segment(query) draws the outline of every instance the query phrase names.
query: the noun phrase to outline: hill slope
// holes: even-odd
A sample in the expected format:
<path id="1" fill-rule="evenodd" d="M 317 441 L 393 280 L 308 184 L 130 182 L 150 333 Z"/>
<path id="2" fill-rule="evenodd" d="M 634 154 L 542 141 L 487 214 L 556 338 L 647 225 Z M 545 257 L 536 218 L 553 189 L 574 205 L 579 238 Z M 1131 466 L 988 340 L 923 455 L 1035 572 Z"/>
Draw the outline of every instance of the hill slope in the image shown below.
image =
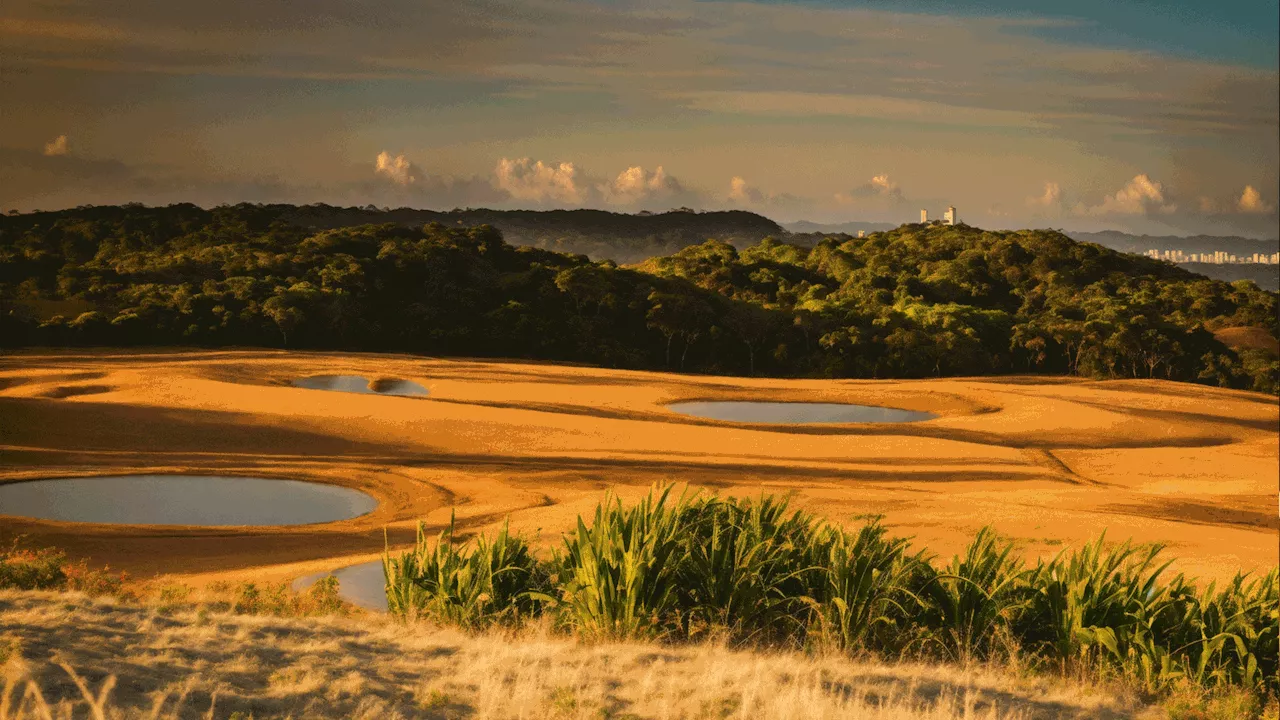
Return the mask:
<path id="1" fill-rule="evenodd" d="M 1277 336 L 1276 294 L 1217 282 L 1147 258 L 1124 255 L 1050 231 L 987 232 L 976 228 L 909 225 L 863 238 L 829 237 L 808 248 L 767 239 L 741 250 L 727 241 L 710 241 L 629 267 L 507 243 L 497 229 L 383 224 L 322 230 L 282 220 L 282 206 L 243 206 L 205 211 L 190 205 L 167 208 L 101 208 L 0 218 L 0 336 L 6 344 L 143 344 L 254 345 L 559 359 L 633 368 L 669 368 L 716 373 L 864 377 L 912 377 L 1030 372 L 1071 373 L 1096 377 L 1163 377 L 1274 392 L 1280 367 L 1269 357 L 1224 346 L 1209 331 L 1222 327 L 1260 327 Z M 41 316 L 41 307 L 92 307 L 73 318 Z M 586 213 L 582 217 L 608 224 L 619 216 Z"/>

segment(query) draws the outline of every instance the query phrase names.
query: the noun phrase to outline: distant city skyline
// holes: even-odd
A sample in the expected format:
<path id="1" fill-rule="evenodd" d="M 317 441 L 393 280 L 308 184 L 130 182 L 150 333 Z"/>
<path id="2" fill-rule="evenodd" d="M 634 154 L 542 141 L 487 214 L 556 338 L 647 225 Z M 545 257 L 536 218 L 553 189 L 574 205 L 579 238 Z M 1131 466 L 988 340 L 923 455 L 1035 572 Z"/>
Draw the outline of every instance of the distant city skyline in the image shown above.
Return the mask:
<path id="1" fill-rule="evenodd" d="M 83 204 L 284 202 L 417 207 L 598 208 L 629 212 L 675 208 L 748 209 L 781 222 L 911 222 L 920 208 L 961 207 L 965 223 L 988 228 L 1049 227 L 1176 235 L 1207 234 L 1268 238 L 1280 235 L 1280 73 L 1277 4 L 1267 0 L 1214 3 L 1081 0 L 1079 4 L 929 1 L 904 5 L 816 0 L 755 2 L 551 0 L 494 3 L 384 0 L 354 5 L 334 0 L 282 5 L 230 0 L 211 6 L 113 0 L 12 0 L 0 8 L 0 94 L 0 210 L 55 209 Z"/>
<path id="2" fill-rule="evenodd" d="M 1162 250 L 1155 247 L 1142 253 L 1148 257 L 1179 263 L 1197 262 L 1201 263 L 1220 264 L 1280 264 L 1280 252 L 1268 254 L 1255 252 L 1247 255 L 1239 255 L 1225 251 L 1205 252 L 1185 252 L 1181 250 Z"/>

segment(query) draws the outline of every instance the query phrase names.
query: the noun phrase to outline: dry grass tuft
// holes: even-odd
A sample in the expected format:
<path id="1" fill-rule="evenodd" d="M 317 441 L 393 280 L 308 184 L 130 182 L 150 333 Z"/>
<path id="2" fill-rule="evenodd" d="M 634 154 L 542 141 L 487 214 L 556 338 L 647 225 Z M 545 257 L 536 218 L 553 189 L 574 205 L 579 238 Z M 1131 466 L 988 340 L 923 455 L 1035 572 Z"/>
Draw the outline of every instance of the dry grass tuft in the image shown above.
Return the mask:
<path id="1" fill-rule="evenodd" d="M 1000 669 L 860 662 L 842 656 L 735 651 L 719 645 L 673 646 L 637 643 L 586 644 L 551 633 L 545 625 L 514 632 L 472 635 L 370 615 L 293 618 L 184 610 L 168 611 L 73 593 L 0 591 L 0 643 L 3 674 L 0 720 L 238 718 L 476 718 L 566 718 L 774 718 L 778 720 L 858 717 L 880 720 L 1030 720 L 1140 717 L 1153 711 L 1119 691 L 1016 675 Z"/>

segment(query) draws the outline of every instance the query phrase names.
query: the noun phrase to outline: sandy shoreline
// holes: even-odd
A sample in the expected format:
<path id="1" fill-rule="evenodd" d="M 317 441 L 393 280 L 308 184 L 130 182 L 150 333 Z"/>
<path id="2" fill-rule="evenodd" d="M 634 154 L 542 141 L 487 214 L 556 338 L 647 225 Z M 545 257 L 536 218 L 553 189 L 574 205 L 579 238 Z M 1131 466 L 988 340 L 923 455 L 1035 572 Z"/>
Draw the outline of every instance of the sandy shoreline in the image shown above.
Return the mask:
<path id="1" fill-rule="evenodd" d="M 1107 530 L 1110 537 L 1167 542 L 1180 570 L 1209 579 L 1277 565 L 1280 406 L 1272 396 L 1159 381 L 1097 381 L 1029 377 L 883 381 L 786 380 L 692 376 L 544 364 L 357 354 L 256 351 L 65 351 L 0 355 L 0 479 L 141 473 L 228 474 L 312 480 L 359 488 L 380 500 L 371 514 L 340 522 L 280 528 L 137 527 L 47 522 L 0 515 L 0 528 L 137 575 L 174 574 L 195 582 L 224 577 L 284 580 L 377 557 L 385 532 L 393 545 L 410 542 L 417 519 L 439 526 L 454 506 L 464 529 L 488 528 L 509 514 L 513 525 L 552 543 L 611 486 L 628 498 L 644 493 L 652 482 L 684 482 L 726 493 L 794 492 L 798 503 L 833 520 L 883 512 L 889 525 L 939 553 L 952 553 L 987 522 L 1016 539 L 1027 557 L 1046 555 Z M 685 417 L 664 408 L 670 401 L 721 399 L 848 402 L 934 412 L 937 419 L 901 425 L 751 426 Z M 423 399 L 337 393 L 288 387 L 290 379 L 321 373 L 415 380 L 431 390 Z"/>

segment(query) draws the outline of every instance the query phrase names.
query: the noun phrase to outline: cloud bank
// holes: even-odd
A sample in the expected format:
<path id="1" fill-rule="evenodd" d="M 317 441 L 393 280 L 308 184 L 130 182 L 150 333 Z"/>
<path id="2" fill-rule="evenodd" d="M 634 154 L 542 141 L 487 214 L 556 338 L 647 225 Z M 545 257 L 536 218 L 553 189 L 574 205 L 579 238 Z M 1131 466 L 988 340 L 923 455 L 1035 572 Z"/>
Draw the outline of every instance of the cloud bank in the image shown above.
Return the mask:
<path id="1" fill-rule="evenodd" d="M 50 157 L 67 155 L 69 151 L 68 143 L 68 139 L 66 135 L 60 135 L 48 143 L 44 147 L 43 154 Z"/>
<path id="2" fill-rule="evenodd" d="M 1099 205 L 1091 206 L 1077 205 L 1078 214 L 1097 216 L 1168 214 L 1177 212 L 1177 205 L 1167 199 L 1163 183 L 1152 180 L 1147 174 L 1139 174 L 1114 193 L 1105 197 Z"/>

